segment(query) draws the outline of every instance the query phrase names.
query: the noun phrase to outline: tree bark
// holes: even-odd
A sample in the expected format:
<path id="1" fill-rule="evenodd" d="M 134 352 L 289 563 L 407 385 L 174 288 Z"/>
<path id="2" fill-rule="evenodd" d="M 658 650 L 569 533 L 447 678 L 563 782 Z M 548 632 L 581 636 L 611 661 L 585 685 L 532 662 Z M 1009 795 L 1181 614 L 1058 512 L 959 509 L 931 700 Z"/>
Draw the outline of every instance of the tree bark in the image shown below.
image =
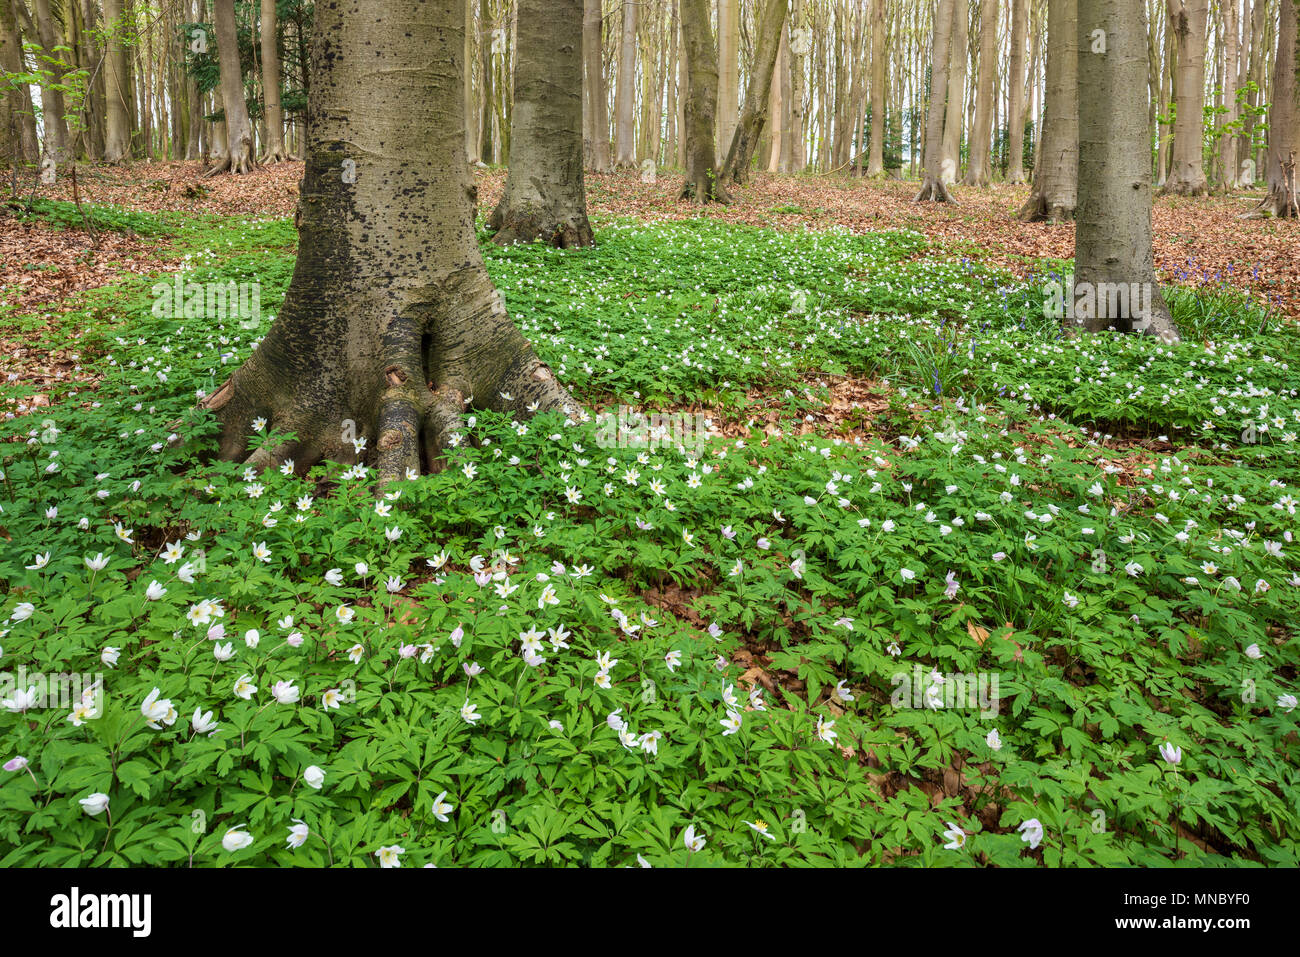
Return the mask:
<path id="1" fill-rule="evenodd" d="M 280 162 L 291 158 L 284 145 L 283 126 L 283 112 L 281 104 L 281 62 L 278 49 L 278 26 L 276 10 L 276 0 L 261 0 L 261 41 L 262 69 L 266 122 L 266 147 L 262 162 L 267 163 Z"/>
<path id="2" fill-rule="evenodd" d="M 1202 161 L 1203 145 L 1204 70 L 1208 0 L 1169 0 L 1171 24 L 1177 48 L 1176 112 L 1172 153 L 1172 168 L 1162 190 L 1164 194 L 1205 195 L 1209 192 Z"/>
<path id="3" fill-rule="evenodd" d="M 234 4 L 234 0 L 214 0 L 213 16 L 217 42 L 220 74 L 220 89 L 225 121 L 225 148 L 212 167 L 203 175 L 210 176 L 226 172 L 241 174 L 250 172 L 256 165 L 253 153 L 253 133 L 244 97 L 242 73 L 238 51 Z"/>
<path id="4" fill-rule="evenodd" d="M 1274 65 L 1273 92 L 1269 115 L 1269 145 L 1265 178 L 1269 191 L 1256 209 L 1254 215 L 1270 215 L 1282 218 L 1300 218 L 1300 197 L 1297 193 L 1297 162 L 1300 158 L 1300 44 L 1300 0 L 1281 0 L 1277 54 Z"/>
<path id="5" fill-rule="evenodd" d="M 961 171 L 961 146 L 964 123 L 967 70 L 969 55 L 969 0 L 953 0 L 953 20 L 948 68 L 947 107 L 943 135 L 943 155 L 941 163 L 941 178 L 946 186 L 955 183 Z"/>
<path id="6" fill-rule="evenodd" d="M 519 31 L 517 39 L 509 171 L 504 193 L 488 222 L 497 244 L 542 241 L 561 248 L 595 245 L 585 206 L 582 124 L 583 57 L 582 52 L 583 0 L 519 0 Z"/>
<path id="7" fill-rule="evenodd" d="M 980 43 L 978 64 L 976 110 L 970 138 L 968 164 L 963 184 L 976 187 L 988 186 L 991 179 L 991 140 L 994 103 L 994 81 L 997 71 L 998 0 L 981 0 L 980 13 Z"/>
<path id="8" fill-rule="evenodd" d="M 867 173 L 869 177 L 877 178 L 884 176 L 884 142 L 887 126 L 885 86 L 886 79 L 885 44 L 886 23 L 885 14 L 885 0 L 873 0 L 871 15 L 871 78 L 870 83 L 871 119 Z"/>
<path id="9" fill-rule="evenodd" d="M 914 198 L 913 202 L 956 202 L 942 178 L 942 168 L 944 160 L 944 130 L 947 102 L 949 70 L 948 65 L 952 44 L 954 0 L 939 0 L 934 13 L 930 77 L 931 81 L 925 133 L 923 168 L 924 177 L 920 191 Z"/>
<path id="10" fill-rule="evenodd" d="M 746 90 L 744 105 L 721 174 L 723 182 L 741 184 L 748 182 L 751 164 L 766 122 L 772 81 L 784 26 L 788 15 L 789 0 L 766 0 L 758 26 L 758 33 L 750 82 Z"/>
<path id="11" fill-rule="evenodd" d="M 681 196 L 701 205 L 710 202 L 729 203 L 732 199 L 720 180 L 716 166 L 715 135 L 718 65 L 709 18 L 708 0 L 681 0 L 680 7 L 688 77 L 688 94 L 686 102 L 686 173 Z"/>
<path id="12" fill-rule="evenodd" d="M 1073 291 L 1075 317 L 1066 327 L 1096 332 L 1112 328 L 1122 332 L 1143 332 L 1170 344 L 1179 340 L 1154 274 L 1151 225 L 1151 164 L 1147 106 L 1147 57 L 1144 0 L 1078 0 L 1077 32 L 1079 101 L 1079 203 L 1076 228 L 1076 261 Z M 1096 31 L 1102 31 L 1105 52 L 1098 51 Z"/>
<path id="13" fill-rule="evenodd" d="M 28 87 L 24 84 L 15 89 L 5 91 L 0 101 L 0 123 L 5 124 L 0 131 L 0 141 L 5 141 L 3 156 L 6 160 L 11 158 L 28 165 L 39 163 L 40 149 L 32 101 Z M 0 0 L 0 70 L 11 73 L 26 73 L 22 60 L 21 37 L 13 4 L 18 0 Z"/>
<path id="14" fill-rule="evenodd" d="M 724 162 L 737 126 L 739 109 L 739 21 L 740 13 L 739 0 L 718 0 L 718 87 L 717 158 L 720 166 Z"/>
<path id="15" fill-rule="evenodd" d="M 1025 48 L 1027 20 L 1027 0 L 1012 0 L 1012 11 L 1011 46 L 1008 70 L 1008 157 L 1007 182 L 1011 184 L 1022 184 L 1026 180 L 1023 159 L 1024 148 L 1025 104 Z"/>
<path id="16" fill-rule="evenodd" d="M 276 322 L 246 362 L 199 406 L 214 412 L 222 425 L 219 455 L 265 469 L 291 458 L 300 474 L 319 461 L 351 462 L 358 453 L 351 439 L 364 440 L 364 456 L 384 481 L 446 465 L 445 451 L 466 407 L 520 414 L 577 406 L 514 326 L 488 277 L 476 243 L 474 188 L 464 159 L 462 78 L 465 6 L 462 0 L 336 0 L 316 6 L 305 172 L 300 195 L 300 243 L 293 278 Z M 248 453 L 252 422 L 267 419 L 268 429 L 297 436 L 276 447 Z"/>
<path id="17" fill-rule="evenodd" d="M 608 111 L 604 73 L 603 44 L 603 24 L 601 0 L 585 0 L 583 26 L 583 55 L 585 63 L 586 89 L 586 106 L 590 129 L 591 164 L 597 172 L 607 172 L 611 165 Z"/>
<path id="18" fill-rule="evenodd" d="M 1077 74 L 1080 53 L 1075 49 L 1077 16 L 1076 0 L 1048 0 L 1047 82 L 1042 140 L 1036 161 L 1033 191 L 1016 217 L 1023 222 L 1045 221 L 1060 222 L 1072 220 L 1075 214 L 1080 147 L 1078 111 L 1080 96 Z"/>
<path id="19" fill-rule="evenodd" d="M 43 121 L 46 135 L 45 152 L 61 164 L 69 158 L 69 135 L 64 98 L 62 90 L 65 71 L 65 54 L 55 49 L 63 44 L 57 34 L 51 13 L 49 0 L 35 0 L 36 38 L 40 44 L 45 60 L 40 65 L 42 71 L 48 71 L 50 82 L 42 86 Z"/>
<path id="20" fill-rule="evenodd" d="M 106 116 L 104 161 L 112 165 L 129 160 L 131 147 L 131 100 L 134 95 L 129 79 L 127 54 L 123 41 L 127 26 L 123 8 L 123 0 L 104 0 L 104 13 L 105 29 L 108 34 L 107 47 L 104 66 L 105 80 Z"/>
<path id="21" fill-rule="evenodd" d="M 623 0 L 622 11 L 622 34 L 620 40 L 616 96 L 616 120 L 615 165 L 621 168 L 635 167 L 637 163 L 635 144 L 635 80 L 636 40 L 639 4 L 637 0 Z"/>
<path id="22" fill-rule="evenodd" d="M 1226 0 L 1221 4 L 1223 35 L 1222 39 L 1223 97 L 1224 113 L 1220 117 L 1219 162 L 1223 185 L 1229 189 L 1238 188 L 1240 181 L 1240 171 L 1238 166 L 1236 137 L 1229 129 L 1238 119 L 1236 97 L 1239 50 L 1238 43 L 1239 30 L 1237 0 Z"/>

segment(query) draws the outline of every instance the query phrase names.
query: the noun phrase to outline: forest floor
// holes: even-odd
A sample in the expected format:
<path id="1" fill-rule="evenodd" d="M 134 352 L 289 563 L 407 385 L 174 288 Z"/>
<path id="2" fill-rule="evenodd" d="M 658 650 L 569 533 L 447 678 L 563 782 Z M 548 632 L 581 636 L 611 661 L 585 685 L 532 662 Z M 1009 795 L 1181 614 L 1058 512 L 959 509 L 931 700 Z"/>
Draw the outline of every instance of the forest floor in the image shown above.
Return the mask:
<path id="1" fill-rule="evenodd" d="M 1022 224 L 1013 217 L 1030 193 L 1028 186 L 999 185 L 978 190 L 957 187 L 958 206 L 912 203 L 916 183 L 818 175 L 786 176 L 758 174 L 752 184 L 736 188 L 734 204 L 701 208 L 677 200 L 681 178 L 666 174 L 653 183 L 643 183 L 638 173 L 586 174 L 589 210 L 595 224 L 622 217 L 654 222 L 701 218 L 780 229 L 845 227 L 857 231 L 908 229 L 925 234 L 940 255 L 961 256 L 1023 276 L 1038 260 L 1073 258 L 1073 224 Z M 1256 191 L 1196 199 L 1156 196 L 1153 205 L 1154 258 L 1161 279 L 1187 285 L 1215 285 L 1224 281 L 1269 301 L 1293 317 L 1300 318 L 1300 225 L 1293 221 L 1239 219 L 1263 195 Z M 199 163 L 162 162 L 83 171 L 76 186 L 82 201 L 144 212 L 260 217 L 292 216 L 303 164 L 291 162 L 264 167 L 245 177 L 201 180 Z M 98 285 L 114 268 L 141 272 L 166 258 L 166 248 L 116 233 L 61 229 L 0 215 L 0 288 L 21 289 L 16 301 L 25 307 L 55 302 L 73 291 Z M 486 215 L 502 193 L 506 171 L 489 168 L 476 173 L 481 211 Z M 73 200 L 72 182 L 36 188 L 34 197 Z"/>
<path id="2" fill-rule="evenodd" d="M 1249 197 L 1155 203 L 1157 257 L 1182 343 L 1108 333 L 1067 337 L 1044 311 L 1044 277 L 1068 267 L 1072 228 L 1011 222 L 1026 189 L 959 190 L 959 208 L 913 207 L 908 184 L 762 176 L 725 209 L 679 205 L 672 177 L 592 176 L 588 186 L 599 245 L 583 251 L 481 243 L 487 270 L 525 336 L 594 417 L 469 415 L 449 469 L 377 489 L 364 461 L 257 471 L 212 460 L 214 422 L 194 406 L 257 348 L 294 274 L 297 163 L 199 183 L 196 165 L 158 164 L 82 175 L 77 206 L 62 185 L 0 224 L 0 675 L 94 679 L 58 706 L 0 684 L 0 865 L 374 865 L 382 848 L 408 864 L 1060 866 L 1300 864 L 1300 552 L 1296 547 L 1300 434 L 1297 224 L 1234 219 Z M 157 308 L 156 282 L 259 284 L 259 314 L 178 316 Z M 501 191 L 501 172 L 480 174 L 482 208 Z M 661 414 L 668 440 L 650 434 L 636 414 Z M 83 812 L 89 794 L 108 795 L 111 816 Z M 309 829 L 306 843 L 285 842 L 294 821 Z M 255 440 L 278 445 L 274 421 Z"/>

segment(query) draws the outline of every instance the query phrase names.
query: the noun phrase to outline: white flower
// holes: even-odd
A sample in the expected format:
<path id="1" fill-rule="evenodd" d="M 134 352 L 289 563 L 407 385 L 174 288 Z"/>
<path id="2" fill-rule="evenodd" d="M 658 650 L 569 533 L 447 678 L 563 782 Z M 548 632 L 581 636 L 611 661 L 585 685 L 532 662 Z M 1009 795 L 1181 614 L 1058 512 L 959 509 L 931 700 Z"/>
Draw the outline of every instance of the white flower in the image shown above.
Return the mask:
<path id="1" fill-rule="evenodd" d="M 760 819 L 753 821 L 744 821 L 753 831 L 770 840 L 775 840 L 775 836 L 769 832 L 769 827 L 765 821 Z"/>
<path id="2" fill-rule="evenodd" d="M 35 608 L 34 604 L 27 602 L 20 602 L 12 609 L 9 620 L 16 623 L 29 619 L 34 614 Z"/>
<path id="3" fill-rule="evenodd" d="M 449 813 L 453 810 L 454 806 L 443 799 L 447 796 L 447 791 L 443 789 L 433 800 L 431 812 L 435 818 L 441 822 L 447 822 Z"/>
<path id="4" fill-rule="evenodd" d="M 1044 836 L 1044 832 L 1043 827 L 1037 818 L 1032 818 L 1023 822 L 1017 829 L 1022 835 L 1022 841 L 1027 842 L 1032 850 L 1038 847 Z"/>
<path id="5" fill-rule="evenodd" d="M 392 845 L 379 848 L 375 853 L 379 859 L 381 868 L 400 868 L 400 855 L 404 853 L 404 848 L 397 845 Z"/>
<path id="6" fill-rule="evenodd" d="M 947 838 L 949 842 L 944 845 L 944 849 L 957 850 L 962 848 L 966 842 L 967 836 L 963 829 L 953 822 L 946 822 L 948 829 L 943 832 L 943 837 Z"/>
<path id="7" fill-rule="evenodd" d="M 1263 653 L 1257 643 L 1253 643 L 1245 648 L 1245 653 L 1249 658 L 1257 660 L 1263 658 Z"/>
<path id="8" fill-rule="evenodd" d="M 483 717 L 477 713 L 477 706 L 466 701 L 461 708 L 459 712 L 462 719 L 468 724 L 473 725 Z"/>
<path id="9" fill-rule="evenodd" d="M 120 649 L 112 646 L 106 646 L 101 652 L 101 661 L 107 667 L 116 667 L 120 656 Z"/>
<path id="10" fill-rule="evenodd" d="M 222 838 L 222 845 L 225 850 L 232 853 L 247 847 L 252 844 L 254 840 L 253 836 L 243 829 L 245 825 L 238 825 L 229 829 Z"/>
<path id="11" fill-rule="evenodd" d="M 264 563 L 270 562 L 271 558 L 271 552 L 264 542 L 259 542 L 254 544 L 252 552 L 254 558 Z"/>
<path id="12" fill-rule="evenodd" d="M 1277 701 L 1277 707 L 1287 713 L 1289 713 L 1295 709 L 1297 705 L 1297 697 L 1292 694 L 1283 694 L 1278 696 Z"/>
<path id="13" fill-rule="evenodd" d="M 195 734 L 205 734 L 211 737 L 218 729 L 218 724 L 213 721 L 213 711 L 203 713 L 201 707 L 196 709 L 192 717 L 191 725 Z"/>
<path id="14" fill-rule="evenodd" d="M 832 730 L 836 721 L 826 721 L 823 716 L 818 716 L 816 732 L 818 736 L 823 742 L 830 743 L 837 737 L 837 733 Z"/>
<path id="15" fill-rule="evenodd" d="M 256 649 L 260 642 L 260 632 L 256 629 L 248 629 L 244 635 L 245 645 L 251 649 Z"/>
<path id="16" fill-rule="evenodd" d="M 327 583 L 333 586 L 338 587 L 343 584 L 341 569 L 337 568 L 331 568 L 324 576 Z"/>
<path id="17" fill-rule="evenodd" d="M 728 736 L 734 734 L 740 730 L 742 726 L 742 718 L 740 714 L 734 711 L 728 710 L 726 718 L 719 721 L 724 729 L 723 736 Z"/>
<path id="18" fill-rule="evenodd" d="M 1176 766 L 1181 762 L 1183 754 L 1180 748 L 1166 741 L 1157 748 L 1162 758 L 1171 766 Z"/>
<path id="19" fill-rule="evenodd" d="M 698 852 L 706 845 L 706 838 L 702 835 L 696 834 L 695 829 L 693 824 L 687 826 L 683 836 L 685 846 L 692 852 Z"/>
<path id="20" fill-rule="evenodd" d="M 296 849 L 302 846 L 306 842 L 310 835 L 309 827 L 299 819 L 293 819 L 294 823 L 289 828 L 289 835 L 286 839 L 287 848 L 292 849 Z"/>
<path id="21" fill-rule="evenodd" d="M 986 743 L 989 748 L 996 751 L 1001 749 L 1002 745 L 1002 741 L 997 729 L 991 729 L 986 738 Z"/>
<path id="22" fill-rule="evenodd" d="M 251 675 L 243 674 L 237 680 L 234 686 L 234 694 L 239 697 L 245 700 L 251 700 L 252 695 L 258 690 L 252 683 Z"/>
<path id="23" fill-rule="evenodd" d="M 105 558 L 102 553 L 97 553 L 94 558 L 87 556 L 83 559 L 84 563 L 89 570 L 96 573 L 103 570 L 109 563 L 109 559 Z"/>
<path id="24" fill-rule="evenodd" d="M 281 704 L 292 704 L 297 702 L 300 697 L 300 689 L 291 681 L 280 680 L 276 682 L 272 689 L 272 695 L 277 702 Z"/>
<path id="25" fill-rule="evenodd" d="M 100 792 L 91 793 L 88 797 L 78 800 L 86 814 L 93 817 L 105 812 L 108 809 L 110 800 L 107 794 Z"/>
<path id="26" fill-rule="evenodd" d="M 355 614 L 352 608 L 345 604 L 338 607 L 335 612 L 336 619 L 342 624 L 348 624 L 353 621 Z"/>
<path id="27" fill-rule="evenodd" d="M 25 567 L 29 570 L 39 570 L 44 568 L 50 562 L 50 552 L 34 555 L 34 563 Z"/>
<path id="28" fill-rule="evenodd" d="M 145 596 L 148 601 L 159 601 L 166 593 L 167 589 L 155 580 L 151 580 L 146 590 Z"/>
<path id="29" fill-rule="evenodd" d="M 178 714 L 169 699 L 159 699 L 160 689 L 155 686 L 141 705 L 141 712 L 146 719 L 149 727 L 155 730 L 161 730 L 160 722 L 169 726 L 174 724 Z"/>
<path id="30" fill-rule="evenodd" d="M 321 790 L 324 781 L 325 775 L 324 771 L 316 765 L 311 765 L 304 770 L 303 774 L 304 782 L 314 789 Z"/>

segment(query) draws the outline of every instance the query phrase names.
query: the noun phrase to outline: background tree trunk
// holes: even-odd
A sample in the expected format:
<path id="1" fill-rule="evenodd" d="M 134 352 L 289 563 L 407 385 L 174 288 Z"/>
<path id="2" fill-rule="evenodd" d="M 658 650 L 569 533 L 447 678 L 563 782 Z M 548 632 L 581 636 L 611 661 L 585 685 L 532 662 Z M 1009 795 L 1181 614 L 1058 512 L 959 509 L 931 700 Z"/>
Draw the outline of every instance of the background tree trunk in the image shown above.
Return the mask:
<path id="1" fill-rule="evenodd" d="M 300 245 L 293 278 L 277 319 L 256 351 L 223 385 L 199 404 L 221 420 L 220 455 L 266 468 L 291 457 L 300 473 L 322 459 L 353 461 L 352 433 L 362 441 L 382 479 L 445 464 L 442 455 L 466 405 L 520 414 L 574 405 L 510 320 L 483 266 L 474 231 L 474 189 L 464 160 L 462 75 L 464 0 L 339 0 L 317 6 L 305 171 L 300 194 Z M 286 444 L 247 455 L 251 424 L 255 417 L 268 419 L 269 429 L 298 436 Z M 382 74 L 382 87 L 368 81 Z"/>
<path id="2" fill-rule="evenodd" d="M 608 112 L 604 71 L 603 46 L 603 22 L 601 0 L 585 0 L 583 27 L 583 52 L 586 68 L 586 105 L 590 119 L 591 164 L 597 172 L 607 172 L 611 165 Z"/>
<path id="3" fill-rule="evenodd" d="M 1048 21 L 1047 81 L 1043 132 L 1031 195 L 1016 217 L 1023 222 L 1041 221 L 1060 222 L 1074 219 L 1077 196 L 1078 165 L 1080 152 L 1078 108 L 1080 97 L 1077 72 L 1080 54 L 1075 50 L 1077 17 L 1076 0 L 1048 0 Z"/>
<path id="4" fill-rule="evenodd" d="M 952 43 L 954 0 L 939 0 L 934 14 L 931 62 L 931 82 L 925 134 L 923 169 L 924 176 L 921 188 L 913 201 L 955 202 L 942 178 L 944 127 L 947 110 L 948 64 Z"/>
<path id="5" fill-rule="evenodd" d="M 1077 32 L 1079 101 L 1079 206 L 1077 214 L 1074 295 L 1094 293 L 1093 314 L 1081 316 L 1077 298 L 1075 327 L 1095 332 L 1112 328 L 1124 332 L 1144 332 L 1171 343 L 1179 340 L 1154 274 L 1151 225 L 1151 167 L 1147 104 L 1147 59 L 1145 14 L 1141 0 L 1078 0 Z M 1144 294 L 1110 297 L 1104 290 L 1117 286 L 1128 292 L 1142 289 Z M 1104 31 L 1105 53 L 1093 52 L 1096 30 Z M 1145 301 L 1145 309 L 1132 300 Z"/>
<path id="6" fill-rule="evenodd" d="M 1268 192 L 1257 208 L 1256 215 L 1268 214 L 1282 218 L 1300 218 L 1300 197 L 1297 193 L 1297 163 L 1300 159 L 1300 0 L 1281 0 L 1277 54 L 1274 66 L 1273 91 L 1269 114 L 1269 145 L 1265 176 Z"/>
<path id="7" fill-rule="evenodd" d="M 1223 104 L 1225 112 L 1220 116 L 1219 162 L 1222 181 L 1227 189 L 1236 189 L 1240 181 L 1240 171 L 1237 159 L 1237 144 L 1235 135 L 1230 131 L 1230 126 L 1238 120 L 1236 97 L 1239 50 L 1238 45 L 1239 25 L 1237 15 L 1238 0 L 1223 0 L 1221 5 L 1223 34 L 1222 40 Z"/>
<path id="8" fill-rule="evenodd" d="M 1012 0 L 1011 16 L 1012 20 L 1010 53 L 1008 69 L 1008 151 L 1007 182 L 1011 184 L 1023 183 L 1026 179 L 1023 162 L 1025 117 L 1024 113 L 1026 76 L 1025 69 L 1025 48 L 1028 0 Z"/>
<path id="9" fill-rule="evenodd" d="M 978 65 L 976 111 L 971 133 L 967 171 L 963 181 L 964 185 L 979 187 L 987 186 L 991 179 L 991 141 L 994 106 L 994 81 L 997 71 L 998 0 L 980 0 L 980 44 Z"/>
<path id="10" fill-rule="evenodd" d="M 1206 35 L 1208 0 L 1169 0 L 1171 24 L 1177 48 L 1176 112 L 1172 153 L 1172 168 L 1161 192 L 1185 195 L 1205 195 L 1209 191 L 1202 160 L 1204 119 L 1203 115 L 1204 99 Z"/>
<path id="11" fill-rule="evenodd" d="M 751 162 L 766 124 L 769 96 L 783 29 L 788 15 L 789 0 L 767 0 L 759 20 L 752 70 L 745 96 L 744 106 L 733 137 L 721 175 L 724 182 L 742 184 L 748 181 Z"/>
<path id="12" fill-rule="evenodd" d="M 708 0 L 681 0 L 680 7 L 688 76 L 688 94 L 686 102 L 686 173 L 681 196 L 702 204 L 712 201 L 727 203 L 732 199 L 721 182 L 716 168 L 715 137 L 715 118 L 717 95 L 718 67 L 709 17 Z"/>
<path id="13" fill-rule="evenodd" d="M 40 150 L 34 112 L 29 89 L 26 85 L 20 85 L 19 89 L 6 94 L 0 104 L 0 121 L 5 124 L 4 130 L 0 130 L 0 138 L 9 137 L 10 148 L 16 152 L 16 159 L 31 166 L 39 162 Z M 19 0 L 0 0 L 0 70 L 11 73 L 23 73 L 22 50 L 19 30 L 13 4 Z"/>
<path id="14" fill-rule="evenodd" d="M 622 32 L 620 41 L 616 95 L 615 150 L 614 162 L 617 167 L 635 167 L 637 163 L 635 147 L 635 84 L 636 42 L 639 0 L 622 0 Z"/>
<path id="15" fill-rule="evenodd" d="M 240 174 L 250 172 L 255 166 L 253 151 L 253 133 L 244 96 L 242 73 L 238 52 L 234 0 L 214 0 L 213 16 L 218 50 L 220 73 L 220 89 L 225 121 L 225 149 L 205 175 L 209 176 L 225 172 Z"/>
<path id="16" fill-rule="evenodd" d="M 498 244 L 540 240 L 562 248 L 595 245 L 585 206 L 582 125 L 583 58 L 582 54 L 583 0 L 519 0 L 519 32 L 517 38 L 509 172 L 503 196 L 488 220 Z"/>
<path id="17" fill-rule="evenodd" d="M 61 163 L 69 159 L 69 136 L 63 92 L 66 54 L 55 49 L 63 44 L 56 31 L 50 8 L 49 0 L 35 0 L 36 36 L 46 60 L 39 66 L 50 75 L 50 82 L 42 87 L 43 120 L 46 139 L 45 152 Z"/>
<path id="18" fill-rule="evenodd" d="M 955 183 L 961 171 L 961 148 L 963 128 L 969 46 L 969 9 L 968 0 L 953 0 L 953 19 L 948 64 L 947 107 L 943 133 L 943 154 L 941 162 L 940 177 L 946 186 Z"/>
<path id="19" fill-rule="evenodd" d="M 739 0 L 718 0 L 718 49 L 719 69 L 718 73 L 717 142 L 718 165 L 724 163 L 737 125 L 739 109 L 739 29 L 740 9 Z"/>
<path id="20" fill-rule="evenodd" d="M 104 67 L 105 77 L 106 119 L 104 158 L 106 163 L 116 164 L 129 160 L 131 148 L 131 102 L 134 96 L 129 77 L 127 54 L 123 42 L 127 29 L 122 0 L 104 0 L 105 29 L 108 34 L 107 49 Z"/>
<path id="21" fill-rule="evenodd" d="M 274 163 L 290 159 L 289 154 L 284 145 L 283 125 L 283 112 L 281 104 L 281 62 L 278 50 L 278 24 L 276 10 L 276 0 L 261 0 L 261 48 L 266 127 L 267 134 L 263 162 Z"/>
<path id="22" fill-rule="evenodd" d="M 885 76 L 885 43 L 886 35 L 885 0 L 872 0 L 871 33 L 871 119 L 867 176 L 880 178 L 884 173 L 884 141 L 887 128 Z"/>

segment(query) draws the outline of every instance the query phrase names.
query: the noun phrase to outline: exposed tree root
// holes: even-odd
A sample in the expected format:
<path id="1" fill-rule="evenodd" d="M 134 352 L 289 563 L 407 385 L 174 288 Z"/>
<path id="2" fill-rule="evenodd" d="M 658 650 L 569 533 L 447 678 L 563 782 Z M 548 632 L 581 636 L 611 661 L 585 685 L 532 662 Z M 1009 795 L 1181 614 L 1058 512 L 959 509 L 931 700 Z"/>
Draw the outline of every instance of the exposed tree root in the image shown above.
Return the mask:
<path id="1" fill-rule="evenodd" d="M 921 188 L 914 198 L 912 202 L 930 202 L 947 203 L 959 205 L 945 183 L 938 177 L 927 174 Z"/>
<path id="2" fill-rule="evenodd" d="M 504 196 L 489 218 L 489 229 L 494 231 L 493 242 L 500 245 L 541 241 L 561 249 L 595 246 L 594 234 L 585 212 L 567 214 L 560 210 L 533 206 L 508 208 Z"/>

